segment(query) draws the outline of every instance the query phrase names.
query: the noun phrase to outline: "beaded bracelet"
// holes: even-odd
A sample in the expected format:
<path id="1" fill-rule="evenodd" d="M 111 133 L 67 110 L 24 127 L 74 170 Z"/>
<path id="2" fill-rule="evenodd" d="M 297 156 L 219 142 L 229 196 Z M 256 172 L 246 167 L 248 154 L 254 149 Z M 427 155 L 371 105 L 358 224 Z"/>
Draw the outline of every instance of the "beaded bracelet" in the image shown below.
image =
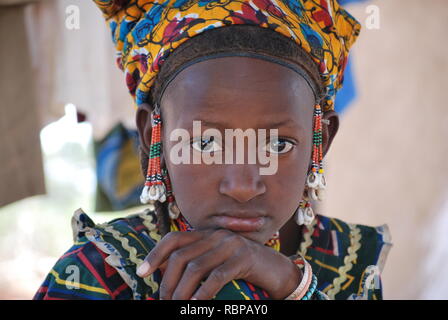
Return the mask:
<path id="1" fill-rule="evenodd" d="M 326 294 L 319 290 L 316 290 L 314 294 L 316 298 L 316 300 L 330 300 L 330 298 Z"/>
<path id="2" fill-rule="evenodd" d="M 294 260 L 294 261 L 300 269 L 300 265 L 304 264 L 304 270 L 302 279 L 298 286 L 285 300 L 299 300 L 303 299 L 307 295 L 310 290 L 310 284 L 312 287 L 312 281 L 315 277 L 312 273 L 312 269 L 310 264 L 309 264 L 305 259 L 302 258 Z M 317 283 L 317 277 L 316 279 L 316 285 Z M 313 291 L 313 293 L 315 289 L 314 287 Z"/>
<path id="3" fill-rule="evenodd" d="M 301 300 L 310 300 L 311 297 L 315 291 L 317 286 L 317 278 L 313 273 L 312 278 L 312 280 L 311 285 L 306 293 L 302 298 Z"/>

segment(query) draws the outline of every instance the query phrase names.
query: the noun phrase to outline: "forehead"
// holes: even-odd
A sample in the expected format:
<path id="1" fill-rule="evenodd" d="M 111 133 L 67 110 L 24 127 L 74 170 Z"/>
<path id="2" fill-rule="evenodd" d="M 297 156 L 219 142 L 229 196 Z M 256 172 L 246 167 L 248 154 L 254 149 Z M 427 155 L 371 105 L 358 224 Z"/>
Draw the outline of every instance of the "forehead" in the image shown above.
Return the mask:
<path id="1" fill-rule="evenodd" d="M 177 127 L 185 127 L 185 123 L 196 119 L 211 118 L 242 127 L 239 122 L 258 126 L 263 119 L 264 124 L 269 119 L 275 122 L 283 121 L 287 118 L 293 118 L 298 121 L 311 118 L 314 101 L 314 94 L 308 84 L 299 74 L 284 66 L 271 62 L 259 59 L 247 57 L 222 57 L 203 61 L 192 65 L 181 71 L 166 89 L 161 101 L 163 117 L 171 123 L 174 119 Z"/>

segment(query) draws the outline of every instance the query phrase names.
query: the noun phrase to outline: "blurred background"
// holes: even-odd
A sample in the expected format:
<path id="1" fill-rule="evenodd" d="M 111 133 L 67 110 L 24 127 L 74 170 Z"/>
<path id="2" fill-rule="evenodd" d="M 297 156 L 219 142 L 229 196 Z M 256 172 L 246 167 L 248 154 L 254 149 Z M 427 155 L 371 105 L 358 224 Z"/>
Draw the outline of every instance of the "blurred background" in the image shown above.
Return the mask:
<path id="1" fill-rule="evenodd" d="M 133 103 L 127 91 L 123 75 L 116 66 L 110 33 L 99 11 L 91 1 L 73 0 L 0 0 L 0 155 L 0 299 L 30 299 L 56 261 L 72 244 L 71 217 L 76 208 L 82 207 L 95 222 L 103 222 L 138 211 L 137 196 L 142 184 L 137 155 Z M 363 29 L 351 56 L 344 89 L 338 96 L 337 110 L 341 115 L 340 130 L 326 159 L 328 195 L 320 213 L 350 222 L 375 226 L 387 224 L 391 232 L 393 246 L 388 256 L 382 276 L 385 299 L 448 299 L 448 293 L 448 192 L 448 113 L 446 107 L 444 75 L 448 70 L 448 46 L 445 33 L 448 28 L 448 3 L 444 0 L 345 0 L 347 9 L 361 22 Z"/>

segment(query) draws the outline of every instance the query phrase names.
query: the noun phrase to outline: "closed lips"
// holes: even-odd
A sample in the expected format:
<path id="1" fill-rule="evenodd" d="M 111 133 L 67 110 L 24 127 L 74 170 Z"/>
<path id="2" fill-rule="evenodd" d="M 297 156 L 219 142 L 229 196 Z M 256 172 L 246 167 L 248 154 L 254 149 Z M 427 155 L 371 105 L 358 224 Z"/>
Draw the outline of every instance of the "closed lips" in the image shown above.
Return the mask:
<path id="1" fill-rule="evenodd" d="M 238 232 L 252 232 L 259 231 L 261 227 L 266 223 L 266 217 L 259 215 L 236 216 L 228 215 L 217 215 L 215 218 L 218 225 L 226 229 Z"/>

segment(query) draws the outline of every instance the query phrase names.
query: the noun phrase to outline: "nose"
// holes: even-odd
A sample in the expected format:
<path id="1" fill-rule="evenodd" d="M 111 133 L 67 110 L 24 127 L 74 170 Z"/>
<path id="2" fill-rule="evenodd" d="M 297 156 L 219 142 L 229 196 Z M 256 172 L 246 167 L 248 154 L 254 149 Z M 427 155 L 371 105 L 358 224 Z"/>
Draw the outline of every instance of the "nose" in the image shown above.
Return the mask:
<path id="1" fill-rule="evenodd" d="M 226 167 L 225 176 L 221 181 L 219 187 L 219 192 L 232 198 L 241 203 L 246 202 L 266 192 L 266 187 L 261 178 L 259 171 L 259 167 L 255 164 L 233 164 Z"/>

